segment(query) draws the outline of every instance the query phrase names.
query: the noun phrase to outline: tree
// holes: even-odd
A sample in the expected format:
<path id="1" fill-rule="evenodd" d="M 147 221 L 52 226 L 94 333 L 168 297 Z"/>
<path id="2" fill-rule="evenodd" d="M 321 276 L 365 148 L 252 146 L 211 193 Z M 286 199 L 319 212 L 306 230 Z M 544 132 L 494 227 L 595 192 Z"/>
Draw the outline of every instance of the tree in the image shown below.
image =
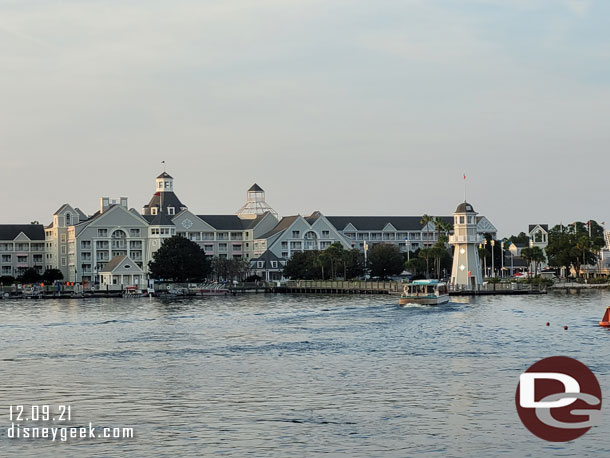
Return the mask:
<path id="1" fill-rule="evenodd" d="M 534 274 L 537 278 L 538 274 L 538 268 L 540 264 L 546 261 L 546 257 L 543 250 L 539 247 L 535 245 L 532 249 L 531 255 L 531 259 L 534 263 L 535 267 Z"/>
<path id="2" fill-rule="evenodd" d="M 568 226 L 558 225 L 554 226 L 549 232 L 548 245 L 545 249 L 549 259 L 549 265 L 556 267 L 563 267 L 567 273 L 573 268 L 578 278 L 580 271 L 580 266 L 584 264 L 595 264 L 598 258 L 596 254 L 596 247 L 600 246 L 598 224 L 591 220 L 591 239 L 589 236 L 589 231 L 586 223 L 576 222 Z"/>
<path id="3" fill-rule="evenodd" d="M 430 258 L 434 258 L 434 257 L 436 253 L 433 248 L 423 248 L 418 252 L 418 257 L 424 259 L 426 263 L 426 268 L 425 272 L 426 278 L 429 278 L 429 262 Z"/>
<path id="4" fill-rule="evenodd" d="M 206 257 L 204 252 L 197 243 L 193 242 L 182 236 L 174 236 L 165 240 L 159 249 L 154 253 L 153 258 L 149 263 L 149 269 L 152 276 L 157 277 L 177 282 L 196 281 L 200 281 L 206 278 L 211 269 L 210 261 Z"/>
<path id="5" fill-rule="evenodd" d="M 0 276 L 0 284 L 5 285 L 11 285 L 15 283 L 15 278 L 11 276 L 6 276 L 6 275 L 4 276 Z"/>
<path id="6" fill-rule="evenodd" d="M 286 278 L 308 280 L 323 278 L 322 273 L 322 267 L 319 260 L 319 256 L 320 252 L 316 250 L 310 250 L 302 252 L 297 252 L 293 254 L 284 267 L 283 274 Z"/>
<path id="7" fill-rule="evenodd" d="M 532 273 L 531 272 L 531 264 L 534 263 L 534 276 L 538 276 L 538 267 L 541 262 L 545 262 L 546 258 L 542 249 L 536 246 L 534 247 L 526 247 L 521 250 L 521 257 L 527 262 L 528 266 L 528 272 Z"/>
<path id="8" fill-rule="evenodd" d="M 20 282 L 25 283 L 38 283 L 41 281 L 42 277 L 34 268 L 27 268 L 23 273 L 18 279 Z"/>
<path id="9" fill-rule="evenodd" d="M 389 276 L 400 274 L 404 268 L 404 257 L 396 246 L 388 244 L 376 244 L 369 252 L 368 259 L 372 276 L 386 278 Z"/>
<path id="10" fill-rule="evenodd" d="M 425 214 L 421 217 L 420 224 L 425 227 L 426 226 L 430 223 L 433 223 L 435 218 L 429 215 Z M 430 233 L 429 230 L 425 233 L 427 234 L 426 239 L 427 240 L 429 241 L 430 236 L 429 238 Z M 423 245 L 425 248 L 425 241 Z"/>
<path id="11" fill-rule="evenodd" d="M 529 244 L 529 236 L 524 232 L 520 232 L 517 236 L 513 235 L 508 238 L 508 242 L 509 241 L 515 244 L 521 244 L 521 245 L 525 244 Z"/>
<path id="12" fill-rule="evenodd" d="M 42 280 L 46 283 L 54 283 L 52 282 L 63 280 L 64 277 L 62 272 L 58 269 L 46 269 L 42 276 Z"/>

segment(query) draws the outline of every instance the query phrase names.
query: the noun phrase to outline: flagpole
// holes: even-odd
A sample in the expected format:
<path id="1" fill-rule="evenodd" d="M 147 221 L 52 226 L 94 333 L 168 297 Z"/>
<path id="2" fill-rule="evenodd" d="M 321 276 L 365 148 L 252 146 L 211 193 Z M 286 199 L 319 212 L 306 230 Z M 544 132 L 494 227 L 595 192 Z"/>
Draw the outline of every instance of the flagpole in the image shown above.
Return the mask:
<path id="1" fill-rule="evenodd" d="M 464 178 L 464 202 L 468 201 L 466 199 L 466 176 L 465 171 L 463 176 Z"/>

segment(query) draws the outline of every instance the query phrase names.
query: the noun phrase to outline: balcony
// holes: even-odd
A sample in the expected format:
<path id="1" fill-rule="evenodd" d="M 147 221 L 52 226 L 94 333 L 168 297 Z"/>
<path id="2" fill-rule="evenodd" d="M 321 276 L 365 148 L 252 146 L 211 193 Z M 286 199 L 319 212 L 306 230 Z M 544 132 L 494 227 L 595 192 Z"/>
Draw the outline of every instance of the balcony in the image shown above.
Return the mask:
<path id="1" fill-rule="evenodd" d="M 458 243 L 482 243 L 484 239 L 481 236 L 477 235 L 451 235 L 449 238 L 449 243 L 453 244 Z"/>

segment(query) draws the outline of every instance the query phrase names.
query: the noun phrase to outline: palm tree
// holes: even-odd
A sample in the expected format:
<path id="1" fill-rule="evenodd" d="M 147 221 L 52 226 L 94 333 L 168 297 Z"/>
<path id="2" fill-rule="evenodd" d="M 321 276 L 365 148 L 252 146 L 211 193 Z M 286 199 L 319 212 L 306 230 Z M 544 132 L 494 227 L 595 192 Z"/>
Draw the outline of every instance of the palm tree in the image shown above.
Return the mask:
<path id="1" fill-rule="evenodd" d="M 429 278 L 429 259 L 435 255 L 434 250 L 433 248 L 422 248 L 419 252 L 418 256 L 426 261 L 426 278 Z"/>
<path id="2" fill-rule="evenodd" d="M 531 276 L 531 264 L 536 254 L 535 253 L 534 249 L 529 247 L 526 247 L 521 250 L 520 256 L 527 262 L 528 276 L 528 277 Z"/>
<path id="3" fill-rule="evenodd" d="M 430 216 L 431 215 L 424 214 L 421 219 L 420 221 L 420 225 L 421 223 L 423 227 L 426 227 L 429 223 L 433 223 L 434 221 L 434 217 Z M 429 228 L 426 232 L 427 236 L 426 239 L 429 239 L 429 233 L 430 235 Z M 424 244 L 424 249 L 426 246 L 424 242 Z"/>
<path id="4" fill-rule="evenodd" d="M 534 273 L 537 278 L 538 274 L 538 267 L 541 263 L 546 261 L 546 257 L 543 250 L 539 247 L 533 247 L 532 246 L 530 255 L 531 257 L 531 261 L 533 261 L 535 265 L 535 273 Z"/>

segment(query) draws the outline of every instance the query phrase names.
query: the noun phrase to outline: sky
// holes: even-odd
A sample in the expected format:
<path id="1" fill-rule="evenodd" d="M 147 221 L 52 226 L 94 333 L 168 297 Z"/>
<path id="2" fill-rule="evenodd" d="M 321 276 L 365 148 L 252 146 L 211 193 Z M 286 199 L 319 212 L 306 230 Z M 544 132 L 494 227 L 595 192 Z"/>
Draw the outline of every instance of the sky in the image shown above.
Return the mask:
<path id="1" fill-rule="evenodd" d="M 506 236 L 525 230 L 530 223 L 566 224 L 578 220 L 610 221 L 608 198 L 610 120 L 610 2 L 601 0 L 111 0 L 0 0 L 0 223 L 50 222 L 52 213 L 65 201 L 90 214 L 99 209 L 99 196 L 128 196 L 130 206 L 140 210 L 154 192 L 154 178 L 167 166 L 179 198 L 197 214 L 234 214 L 245 201 L 246 190 L 255 182 L 265 189 L 268 203 L 281 215 L 309 214 L 317 209 L 327 215 L 450 215 L 464 198 L 464 172 L 468 201 Z"/>

